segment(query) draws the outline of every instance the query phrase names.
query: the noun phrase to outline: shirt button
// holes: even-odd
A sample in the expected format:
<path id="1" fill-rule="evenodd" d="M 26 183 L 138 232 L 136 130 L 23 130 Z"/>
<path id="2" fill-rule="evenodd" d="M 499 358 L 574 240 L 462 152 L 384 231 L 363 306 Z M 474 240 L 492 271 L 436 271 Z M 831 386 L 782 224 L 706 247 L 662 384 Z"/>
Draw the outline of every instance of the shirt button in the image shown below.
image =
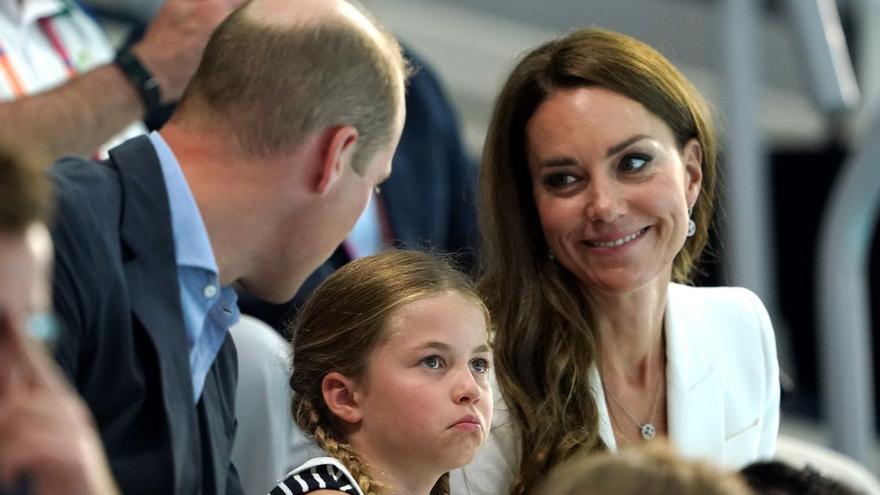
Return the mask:
<path id="1" fill-rule="evenodd" d="M 217 293 L 217 288 L 214 284 L 209 284 L 204 287 L 203 291 L 203 295 L 207 298 L 213 298 Z"/>

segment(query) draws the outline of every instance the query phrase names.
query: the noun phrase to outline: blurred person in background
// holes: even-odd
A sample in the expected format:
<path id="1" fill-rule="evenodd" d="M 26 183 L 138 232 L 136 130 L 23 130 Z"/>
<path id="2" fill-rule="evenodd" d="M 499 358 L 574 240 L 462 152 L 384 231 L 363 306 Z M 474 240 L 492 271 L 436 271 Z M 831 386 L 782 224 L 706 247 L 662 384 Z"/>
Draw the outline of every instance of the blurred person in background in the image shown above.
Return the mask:
<path id="1" fill-rule="evenodd" d="M 580 455 L 564 463 L 554 470 L 536 493 L 542 495 L 751 495 L 748 485 L 735 473 L 725 472 L 709 464 L 685 460 L 664 444 L 658 443 L 635 448 L 630 446 L 616 455 L 608 453 L 592 455 Z"/>
<path id="2" fill-rule="evenodd" d="M 49 208 L 49 189 L 47 179 L 41 170 L 28 165 L 23 158 L 0 148 L 0 495 L 46 494 L 111 495 L 118 492 L 109 469 L 101 442 L 88 409 L 64 378 L 57 366 L 32 337 L 51 343 L 57 329 L 52 322 L 50 288 L 52 245 L 45 223 Z"/>
<path id="3" fill-rule="evenodd" d="M 806 466 L 799 469 L 780 461 L 763 461 L 750 464 L 741 469 L 740 473 L 756 495 L 856 495 L 861 493 L 834 479 L 826 476 L 810 466 Z"/>

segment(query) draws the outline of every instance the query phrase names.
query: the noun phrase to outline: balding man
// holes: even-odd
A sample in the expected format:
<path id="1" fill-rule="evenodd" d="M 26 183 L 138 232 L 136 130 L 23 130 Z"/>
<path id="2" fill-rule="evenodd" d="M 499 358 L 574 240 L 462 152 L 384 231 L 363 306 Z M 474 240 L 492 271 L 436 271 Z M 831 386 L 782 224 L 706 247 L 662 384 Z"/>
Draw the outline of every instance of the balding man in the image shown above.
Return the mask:
<path id="1" fill-rule="evenodd" d="M 209 41 L 203 59 L 170 122 L 158 133 L 136 138 L 111 151 L 109 160 L 99 166 L 81 159 L 65 159 L 51 168 L 59 198 L 59 217 L 53 235 L 56 245 L 55 308 L 67 325 L 70 337 L 61 341 L 57 357 L 94 413 L 116 481 L 124 493 L 239 493 L 241 489 L 229 457 L 234 435 L 235 350 L 226 330 L 239 317 L 231 284 L 237 282 L 258 297 L 278 302 L 290 299 L 305 277 L 332 253 L 362 212 L 375 185 L 386 179 L 404 120 L 403 94 L 406 68 L 395 40 L 359 11 L 342 0 L 253 0 L 222 23 Z"/>

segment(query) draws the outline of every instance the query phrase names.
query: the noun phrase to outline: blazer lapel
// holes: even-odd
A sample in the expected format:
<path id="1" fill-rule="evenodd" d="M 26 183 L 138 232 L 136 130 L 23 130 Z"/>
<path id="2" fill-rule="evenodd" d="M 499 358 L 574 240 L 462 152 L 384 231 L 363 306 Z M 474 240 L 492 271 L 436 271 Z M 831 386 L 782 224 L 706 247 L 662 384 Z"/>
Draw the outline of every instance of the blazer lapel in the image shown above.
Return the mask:
<path id="1" fill-rule="evenodd" d="M 159 162 L 153 146 L 145 135 L 134 139 L 110 152 L 111 159 L 119 168 L 124 194 L 121 234 L 122 240 L 133 256 L 125 265 L 133 312 L 145 329 L 156 349 L 162 388 L 161 393 L 168 426 L 172 451 L 176 492 L 181 493 L 193 480 L 183 480 L 183 472 L 194 473 L 189 466 L 194 462 L 193 455 L 200 456 L 199 441 L 198 425 L 193 406 L 193 394 L 187 350 L 188 346 L 182 315 L 168 200 Z"/>
<path id="2" fill-rule="evenodd" d="M 197 408 L 202 427 L 201 436 L 204 447 L 204 483 L 210 482 L 214 488 L 213 493 L 223 495 L 229 492 L 240 493 L 240 488 L 228 486 L 227 481 L 239 482 L 236 476 L 232 481 L 227 468 L 231 462 L 232 443 L 235 436 L 235 395 L 238 371 L 237 364 L 237 353 L 231 335 L 227 335 L 223 345 L 206 379 L 202 395 Z"/>
<path id="3" fill-rule="evenodd" d="M 725 430 L 723 383 L 700 345 L 700 335 L 696 332 L 706 320 L 699 317 L 704 309 L 683 297 L 689 288 L 670 283 L 665 320 L 665 327 L 667 351 L 667 398 L 669 438 L 679 451 L 688 457 L 701 458 L 721 462 Z"/>
<path id="4" fill-rule="evenodd" d="M 617 452 L 618 448 L 616 444 L 616 439 L 605 399 L 604 390 L 598 369 L 595 365 L 590 368 L 589 381 L 593 396 L 596 402 L 599 415 L 599 435 L 607 448 L 612 452 Z"/>

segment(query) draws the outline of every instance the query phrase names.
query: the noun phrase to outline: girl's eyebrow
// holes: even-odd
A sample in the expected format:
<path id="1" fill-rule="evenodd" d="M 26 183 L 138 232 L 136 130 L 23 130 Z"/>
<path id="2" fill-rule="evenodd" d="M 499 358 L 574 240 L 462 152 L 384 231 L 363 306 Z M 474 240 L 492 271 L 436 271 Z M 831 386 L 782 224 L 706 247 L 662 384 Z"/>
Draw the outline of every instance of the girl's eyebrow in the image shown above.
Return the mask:
<path id="1" fill-rule="evenodd" d="M 453 348 L 447 344 L 442 342 L 432 341 L 420 345 L 415 348 L 419 350 L 428 349 L 435 349 L 443 351 L 449 351 Z M 490 347 L 486 344 L 480 344 L 472 350 L 472 353 L 490 352 Z"/>
<path id="2" fill-rule="evenodd" d="M 431 341 L 417 346 L 417 349 L 427 349 L 431 348 L 441 350 L 447 351 L 451 349 L 449 345 L 444 343 L 435 341 Z"/>

